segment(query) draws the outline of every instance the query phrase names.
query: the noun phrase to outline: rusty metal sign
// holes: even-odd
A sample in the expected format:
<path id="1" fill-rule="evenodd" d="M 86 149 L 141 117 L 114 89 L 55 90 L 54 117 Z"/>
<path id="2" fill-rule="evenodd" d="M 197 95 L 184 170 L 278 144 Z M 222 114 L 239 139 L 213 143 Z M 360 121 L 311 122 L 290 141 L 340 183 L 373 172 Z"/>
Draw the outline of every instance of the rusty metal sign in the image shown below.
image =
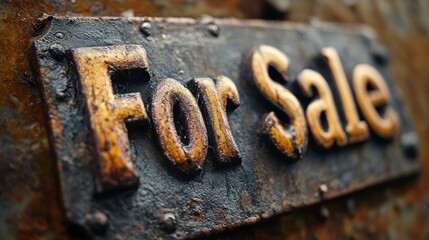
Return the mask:
<path id="1" fill-rule="evenodd" d="M 40 89 L 46 108 L 52 147 L 55 152 L 64 209 L 74 233 L 90 238 L 123 239 L 180 238 L 203 236 L 253 222 L 332 198 L 385 181 L 415 174 L 419 168 L 415 147 L 415 136 L 388 67 L 388 58 L 368 27 L 321 24 L 314 26 L 256 21 L 219 20 L 215 19 L 105 18 L 46 17 L 33 44 L 33 65 L 38 72 Z"/>

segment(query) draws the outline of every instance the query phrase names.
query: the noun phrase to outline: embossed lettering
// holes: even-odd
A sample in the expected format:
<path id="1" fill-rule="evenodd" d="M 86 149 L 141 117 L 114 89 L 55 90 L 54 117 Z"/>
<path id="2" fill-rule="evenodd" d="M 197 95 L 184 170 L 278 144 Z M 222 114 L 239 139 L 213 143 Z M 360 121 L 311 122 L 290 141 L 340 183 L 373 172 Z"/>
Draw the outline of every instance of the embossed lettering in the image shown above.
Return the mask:
<path id="1" fill-rule="evenodd" d="M 325 148 L 330 148 L 335 141 L 339 146 L 344 146 L 347 142 L 347 137 L 342 127 L 331 91 L 325 79 L 318 73 L 312 70 L 306 69 L 299 74 L 298 79 L 301 88 L 305 95 L 310 97 L 314 94 L 311 87 L 314 87 L 319 95 L 318 99 L 312 101 L 307 107 L 306 114 L 310 129 L 317 142 Z M 322 113 L 324 113 L 326 117 L 327 129 L 325 129 L 322 123 Z"/>
<path id="2" fill-rule="evenodd" d="M 388 105 L 390 101 L 390 96 L 389 91 L 382 77 L 378 71 L 372 67 L 366 64 L 360 64 L 355 67 L 353 74 L 353 84 L 357 100 L 358 103 L 363 114 L 373 131 L 382 138 L 390 138 L 397 134 L 399 129 L 399 117 L 393 108 Z M 383 114 L 378 113 L 376 107 L 386 107 Z M 367 91 L 367 89 L 370 85 L 374 90 Z"/>
<path id="3" fill-rule="evenodd" d="M 239 95 L 236 87 L 232 80 L 224 76 L 220 76 L 213 79 L 207 78 L 197 78 L 191 81 L 191 84 L 195 97 L 201 101 L 201 105 L 209 132 L 209 136 L 215 152 L 217 163 L 222 166 L 241 163 L 241 157 L 237 146 L 234 140 L 228 121 L 226 113 L 227 103 L 232 108 L 236 108 L 240 104 Z"/>
<path id="4" fill-rule="evenodd" d="M 147 122 L 148 118 L 146 112 L 140 93 L 134 93 L 114 95 L 112 87 L 111 78 L 108 68 L 112 67 L 119 70 L 130 69 L 148 69 L 148 63 L 145 50 L 141 46 L 133 45 L 120 45 L 122 46 L 106 47 L 78 48 L 71 51 L 75 62 L 85 100 L 86 109 L 88 113 L 89 127 L 92 134 L 96 156 L 96 193 L 103 193 L 120 190 L 138 185 L 139 181 L 134 172 L 125 122 Z"/>
<path id="5" fill-rule="evenodd" d="M 301 158 L 306 148 L 307 142 L 307 128 L 304 114 L 301 105 L 295 96 L 287 89 L 279 83 L 275 82 L 269 75 L 269 68 L 273 66 L 281 75 L 282 81 L 286 82 L 288 79 L 289 61 L 288 57 L 278 50 L 269 46 L 262 45 L 254 49 L 251 54 L 250 61 L 252 80 L 258 89 L 266 99 L 289 116 L 292 122 L 288 127 L 281 123 L 279 119 L 274 112 L 270 112 L 263 117 L 263 122 L 262 127 L 263 131 L 277 148 L 284 154 L 291 159 L 296 160 Z"/>
<path id="6" fill-rule="evenodd" d="M 176 169 L 185 174 L 193 174 L 201 170 L 207 153 L 208 146 L 207 133 L 202 114 L 194 97 L 191 92 L 175 79 L 166 79 L 157 84 L 153 93 L 151 105 L 151 115 L 160 146 L 163 150 L 165 155 L 170 162 Z M 180 136 L 175 124 L 175 120 L 184 126 L 184 136 Z M 179 116 L 175 119 L 174 108 L 176 107 Z"/>
<path id="7" fill-rule="evenodd" d="M 346 128 L 345 129 L 349 137 L 348 142 L 351 143 L 360 142 L 369 139 L 369 131 L 366 122 L 360 120 L 353 98 L 352 92 L 348 83 L 339 57 L 336 49 L 328 47 L 330 48 L 323 48 L 321 52 L 326 59 L 332 72 L 334 78 L 336 83 L 347 122 Z"/>

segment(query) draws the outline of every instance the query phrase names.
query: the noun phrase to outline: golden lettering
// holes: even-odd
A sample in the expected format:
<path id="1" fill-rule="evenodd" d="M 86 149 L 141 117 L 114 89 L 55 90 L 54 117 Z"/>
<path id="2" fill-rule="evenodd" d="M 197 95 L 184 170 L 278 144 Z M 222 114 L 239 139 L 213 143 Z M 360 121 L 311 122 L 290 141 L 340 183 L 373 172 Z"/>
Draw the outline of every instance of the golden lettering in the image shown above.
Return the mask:
<path id="1" fill-rule="evenodd" d="M 346 128 L 345 129 L 349 137 L 348 142 L 351 143 L 360 142 L 365 140 L 369 138 L 369 132 L 367 124 L 359 119 L 359 116 L 354 102 L 352 93 L 350 87 L 348 83 L 339 57 L 337 51 L 333 48 L 323 48 L 321 52 L 326 59 L 332 72 L 340 96 L 344 111 L 347 122 Z"/>
<path id="2" fill-rule="evenodd" d="M 240 104 L 238 92 L 236 87 L 232 80 L 224 76 L 220 76 L 213 79 L 207 78 L 197 78 L 191 81 L 191 85 L 194 90 L 194 94 L 202 103 L 201 105 L 209 132 L 209 135 L 216 155 L 217 163 L 222 166 L 226 166 L 234 164 L 241 163 L 241 157 L 237 146 L 234 140 L 228 121 L 226 113 L 227 101 L 229 101 L 230 107 L 235 108 Z"/>
<path id="3" fill-rule="evenodd" d="M 193 174 L 201 170 L 206 156 L 208 147 L 207 132 L 203 119 L 202 114 L 194 97 L 191 92 L 175 79 L 165 79 L 156 85 L 153 95 L 151 105 L 151 115 L 159 143 L 170 163 L 183 173 L 188 174 Z M 175 120 L 184 126 L 185 132 L 183 138 L 187 140 L 183 142 L 179 135 L 175 125 Z M 174 112 L 175 104 L 179 113 L 178 119 L 175 119 Z"/>
<path id="4" fill-rule="evenodd" d="M 288 57 L 278 50 L 272 47 L 263 45 L 253 49 L 250 60 L 252 79 L 254 83 L 263 96 L 289 116 L 291 120 L 291 124 L 287 126 L 282 125 L 280 121 L 274 112 L 268 113 L 263 119 L 263 131 L 277 148 L 288 157 L 295 160 L 300 159 L 306 148 L 307 142 L 307 128 L 304 114 L 301 105 L 295 96 L 283 86 L 275 81 L 270 77 L 269 70 L 270 66 L 276 69 L 282 76 L 282 81 L 288 81 L 289 60 Z"/>
<path id="5" fill-rule="evenodd" d="M 138 178 L 134 173 L 126 127 L 124 122 L 136 121 L 147 122 L 148 119 L 144 105 L 141 98 L 140 93 L 132 93 L 120 95 L 114 95 L 112 87 L 111 77 L 107 67 L 112 67 L 119 70 L 140 68 L 148 70 L 148 63 L 145 50 L 141 46 L 133 45 L 120 45 L 122 46 L 106 47 L 78 48 L 71 51 L 74 58 L 83 94 L 85 98 L 86 108 L 89 118 L 89 127 L 92 134 L 97 161 L 96 162 L 96 189 L 97 193 L 105 193 L 109 191 L 115 191 L 130 187 L 136 186 L 139 182 Z"/>
<path id="6" fill-rule="evenodd" d="M 306 114 L 310 129 L 317 142 L 325 148 L 331 148 L 335 140 L 338 146 L 345 146 L 347 142 L 347 137 L 342 127 L 331 91 L 325 79 L 318 73 L 312 70 L 306 69 L 301 72 L 298 77 L 299 84 L 304 94 L 310 97 L 313 95 L 312 87 L 314 87 L 319 95 L 319 99 L 313 100 L 307 107 Z M 322 124 L 322 113 L 326 115 L 327 129 L 325 130 Z"/>
<path id="7" fill-rule="evenodd" d="M 397 134 L 399 129 L 399 117 L 393 108 L 385 105 L 388 105 L 390 101 L 390 96 L 389 91 L 382 77 L 378 71 L 372 67 L 366 64 L 360 64 L 355 67 L 353 74 L 353 84 L 358 104 L 364 116 L 375 133 L 383 138 L 390 138 Z M 379 113 L 376 108 L 378 106 L 387 106 L 382 117 Z M 374 90 L 368 91 L 366 87 L 370 86 L 374 88 Z"/>

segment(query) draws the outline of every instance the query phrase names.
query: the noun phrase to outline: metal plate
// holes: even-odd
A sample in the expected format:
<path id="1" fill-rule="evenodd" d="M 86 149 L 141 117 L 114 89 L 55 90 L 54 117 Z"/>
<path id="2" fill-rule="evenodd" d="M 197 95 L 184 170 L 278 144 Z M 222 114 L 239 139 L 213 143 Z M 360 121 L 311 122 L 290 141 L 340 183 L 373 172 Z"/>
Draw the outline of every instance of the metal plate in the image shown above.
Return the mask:
<path id="1" fill-rule="evenodd" d="M 39 73 L 39 82 L 48 118 L 52 146 L 56 154 L 62 198 L 67 217 L 78 234 L 113 239 L 185 238 L 205 235 L 263 219 L 391 179 L 417 173 L 419 166 L 416 157 L 406 156 L 400 136 L 390 141 L 384 141 L 371 134 L 371 138 L 364 142 L 330 150 L 320 150 L 311 140 L 302 160 L 292 162 L 286 161 L 284 157 L 271 148 L 258 131 L 262 116 L 275 108 L 261 96 L 255 87 L 250 84 L 245 60 L 250 50 L 259 45 L 266 44 L 277 48 L 289 56 L 291 63 L 289 89 L 299 97 L 298 91 L 294 85 L 297 74 L 305 68 L 312 67 L 311 61 L 319 52 L 322 47 L 331 46 L 337 49 L 348 79 L 354 66 L 363 62 L 374 66 L 384 78 L 393 98 L 391 104 L 400 117 L 402 135 L 405 140 L 413 130 L 401 105 L 387 63 L 387 59 L 368 28 L 361 26 L 343 26 L 323 24 L 315 26 L 261 22 L 257 21 L 169 19 L 137 18 L 77 18 L 47 17 L 39 37 L 34 40 L 35 65 Z M 226 168 L 215 168 L 212 149 L 208 154 L 201 173 L 194 176 L 185 178 L 171 170 L 155 140 L 155 132 L 151 122 L 149 126 L 129 128 L 128 135 L 132 152 L 132 158 L 140 183 L 137 189 L 106 196 L 95 195 L 95 184 L 92 164 L 95 160 L 81 88 L 78 83 L 79 77 L 69 52 L 77 48 L 123 45 L 124 44 L 142 45 L 146 51 L 150 68 L 150 80 L 124 86 L 127 92 L 140 92 L 146 106 L 150 105 L 150 95 L 154 86 L 167 78 L 173 78 L 184 83 L 196 77 L 213 77 L 224 74 L 234 81 L 240 96 L 240 106 L 228 114 L 229 123 L 235 140 L 242 156 L 241 164 Z M 332 84 L 332 76 L 325 72 L 323 76 Z M 338 108 L 343 124 L 345 114 Z"/>

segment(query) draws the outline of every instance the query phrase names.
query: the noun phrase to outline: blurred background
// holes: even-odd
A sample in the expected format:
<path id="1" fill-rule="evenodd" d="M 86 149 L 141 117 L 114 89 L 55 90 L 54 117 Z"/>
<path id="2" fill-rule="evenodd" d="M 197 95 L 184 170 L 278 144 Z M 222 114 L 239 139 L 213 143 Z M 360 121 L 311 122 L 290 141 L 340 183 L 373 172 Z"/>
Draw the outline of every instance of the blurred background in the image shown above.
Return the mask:
<path id="1" fill-rule="evenodd" d="M 207 15 L 218 18 L 257 19 L 307 23 L 311 24 L 319 21 L 367 24 L 374 29 L 389 55 L 389 61 L 396 84 L 402 91 L 404 102 L 411 111 L 411 117 L 420 139 L 419 155 L 422 162 L 422 169 L 418 178 L 404 179 L 373 187 L 333 200 L 250 226 L 240 228 L 212 237 L 220 239 L 429 239 L 429 0 L 361 0 L 226 0 L 97 0 L 0 0 L 0 239 L 68 239 L 70 234 L 66 230 L 58 196 L 58 189 L 52 152 L 48 143 L 41 101 L 35 80 L 28 62 L 28 52 L 35 21 L 41 14 L 77 16 L 147 16 L 200 18 Z"/>

